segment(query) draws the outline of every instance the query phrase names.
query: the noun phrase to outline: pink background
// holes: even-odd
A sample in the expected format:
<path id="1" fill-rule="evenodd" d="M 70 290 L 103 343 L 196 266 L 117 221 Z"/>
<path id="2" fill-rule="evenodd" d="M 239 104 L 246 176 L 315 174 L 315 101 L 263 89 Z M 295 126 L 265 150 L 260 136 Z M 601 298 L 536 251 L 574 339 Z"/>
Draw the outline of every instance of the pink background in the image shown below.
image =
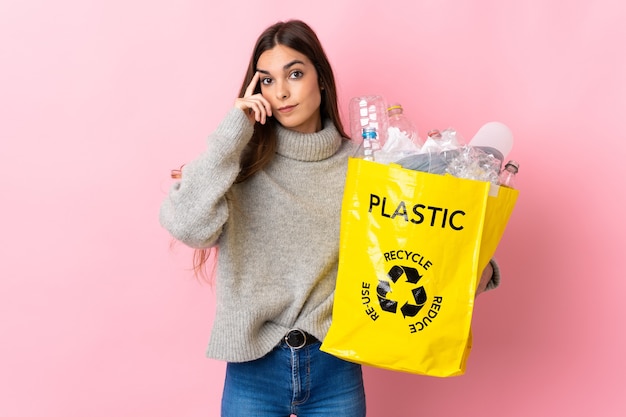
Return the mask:
<path id="1" fill-rule="evenodd" d="M 0 274 L 0 414 L 4 417 L 218 416 L 224 364 L 203 357 L 215 307 L 212 287 L 197 282 L 189 270 L 190 250 L 172 241 L 158 223 L 158 208 L 170 183 L 169 172 L 202 151 L 205 139 L 234 102 L 256 35 L 275 20 L 297 17 L 308 21 L 319 35 L 335 68 L 346 124 L 348 101 L 356 95 L 377 94 L 402 103 L 421 131 L 452 126 L 468 139 L 485 122 L 497 119 L 512 128 L 516 140 L 511 157 L 519 160 L 521 197 L 497 254 L 505 277 L 500 289 L 479 297 L 474 320 L 475 344 L 465 376 L 439 379 L 366 368 L 369 416 L 626 416 L 624 235 L 626 230 L 623 212 L 626 90 L 626 7 L 621 0 L 574 1 L 414 0 L 387 2 L 320 0 L 313 2 L 216 2 L 192 0 L 81 1 L 5 0 L 0 5 L 0 188 L 2 192 Z"/>

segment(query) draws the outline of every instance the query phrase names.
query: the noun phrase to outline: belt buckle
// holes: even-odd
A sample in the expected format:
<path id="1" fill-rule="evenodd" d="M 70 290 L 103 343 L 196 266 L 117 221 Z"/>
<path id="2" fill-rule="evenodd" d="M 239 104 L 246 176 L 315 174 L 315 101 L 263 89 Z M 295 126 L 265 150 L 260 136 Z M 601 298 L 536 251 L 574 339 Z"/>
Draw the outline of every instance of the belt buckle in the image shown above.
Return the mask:
<path id="1" fill-rule="evenodd" d="M 306 345 L 307 339 L 305 332 L 299 329 L 292 329 L 285 335 L 284 340 L 286 344 L 290 347 L 294 349 L 298 349 L 303 347 Z"/>

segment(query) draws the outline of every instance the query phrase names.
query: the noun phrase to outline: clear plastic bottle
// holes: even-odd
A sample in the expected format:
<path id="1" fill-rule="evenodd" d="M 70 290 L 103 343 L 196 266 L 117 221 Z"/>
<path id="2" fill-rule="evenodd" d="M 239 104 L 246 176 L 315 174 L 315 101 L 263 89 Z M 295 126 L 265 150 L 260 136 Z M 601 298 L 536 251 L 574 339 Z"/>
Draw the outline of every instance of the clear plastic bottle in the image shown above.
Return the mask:
<path id="1" fill-rule="evenodd" d="M 387 108 L 389 123 L 388 134 L 388 140 L 404 140 L 408 139 L 419 148 L 424 144 L 420 137 L 417 129 L 413 122 L 408 118 L 406 116 L 403 111 L 403 107 L 399 104 L 393 104 Z"/>
<path id="2" fill-rule="evenodd" d="M 378 141 L 383 147 L 387 139 L 388 124 L 387 105 L 385 99 L 379 95 L 370 95 L 368 96 L 361 96 L 352 98 L 349 105 L 350 125 L 350 131 L 351 137 L 356 143 L 360 143 L 362 137 L 363 129 L 368 128 L 376 129 Z"/>
<path id="3" fill-rule="evenodd" d="M 379 142 L 377 129 L 372 127 L 367 127 L 362 129 L 362 137 L 363 157 L 365 160 L 376 161 L 375 153 L 381 149 L 380 142 Z"/>
<path id="4" fill-rule="evenodd" d="M 510 188 L 516 188 L 515 179 L 517 174 L 519 170 L 519 163 L 513 160 L 510 160 L 506 163 L 505 167 L 501 172 L 499 176 L 499 185 Z"/>

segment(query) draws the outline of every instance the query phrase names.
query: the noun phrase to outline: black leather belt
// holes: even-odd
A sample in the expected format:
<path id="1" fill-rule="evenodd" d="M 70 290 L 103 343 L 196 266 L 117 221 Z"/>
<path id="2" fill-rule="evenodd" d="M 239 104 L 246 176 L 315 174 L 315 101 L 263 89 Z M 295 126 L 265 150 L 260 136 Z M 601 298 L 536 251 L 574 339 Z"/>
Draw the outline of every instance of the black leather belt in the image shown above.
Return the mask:
<path id="1" fill-rule="evenodd" d="M 299 329 L 292 329 L 285 335 L 284 340 L 287 345 L 292 348 L 297 349 L 319 342 L 319 340 L 313 336 Z"/>

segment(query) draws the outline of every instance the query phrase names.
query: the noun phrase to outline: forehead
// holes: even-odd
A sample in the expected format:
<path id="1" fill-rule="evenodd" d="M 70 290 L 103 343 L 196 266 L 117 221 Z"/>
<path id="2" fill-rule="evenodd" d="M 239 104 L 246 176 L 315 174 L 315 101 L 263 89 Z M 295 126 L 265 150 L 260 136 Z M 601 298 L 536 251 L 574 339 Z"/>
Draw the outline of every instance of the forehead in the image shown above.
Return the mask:
<path id="1" fill-rule="evenodd" d="M 261 54 L 257 62 L 257 69 L 271 72 L 287 70 L 289 65 L 295 63 L 301 63 L 306 66 L 313 65 L 307 56 L 289 47 L 282 45 L 277 45 Z"/>

